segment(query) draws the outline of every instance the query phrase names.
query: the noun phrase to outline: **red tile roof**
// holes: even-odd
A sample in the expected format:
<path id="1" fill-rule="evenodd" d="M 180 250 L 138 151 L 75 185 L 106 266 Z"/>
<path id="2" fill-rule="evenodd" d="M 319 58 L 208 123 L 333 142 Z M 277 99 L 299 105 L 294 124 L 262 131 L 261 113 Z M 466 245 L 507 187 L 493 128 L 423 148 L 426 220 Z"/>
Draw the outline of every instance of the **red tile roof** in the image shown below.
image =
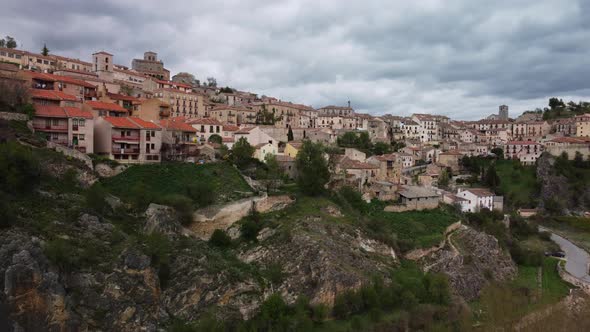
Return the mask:
<path id="1" fill-rule="evenodd" d="M 67 76 L 56 75 L 52 74 L 44 73 L 29 71 L 25 71 L 24 73 L 34 79 L 38 79 L 47 81 L 56 82 L 61 82 L 81 86 L 89 88 L 96 88 L 96 85 L 74 78 Z"/>
<path id="2" fill-rule="evenodd" d="M 190 124 L 195 124 L 214 125 L 223 125 L 218 120 L 210 118 L 195 118 L 197 119 L 192 119 L 187 122 Z"/>
<path id="3" fill-rule="evenodd" d="M 92 119 L 93 117 L 91 113 L 75 107 L 62 107 L 54 105 L 35 105 L 35 115 L 41 117 L 47 117 L 70 118 L 74 117 L 81 118 Z"/>
<path id="4" fill-rule="evenodd" d="M 83 110 L 79 108 L 73 107 L 64 107 L 64 109 L 68 117 L 76 117 L 80 118 L 93 119 L 93 116 L 91 112 Z"/>
<path id="5" fill-rule="evenodd" d="M 61 101 L 76 101 L 78 100 L 75 96 L 64 93 L 60 91 L 50 90 L 36 89 L 32 89 L 31 92 L 31 97 L 34 99 L 56 100 Z"/>
<path id="6" fill-rule="evenodd" d="M 223 125 L 223 130 L 226 131 L 237 131 L 239 130 L 239 126 L 231 125 Z"/>
<path id="7" fill-rule="evenodd" d="M 188 84 L 174 82 L 174 81 L 156 80 L 156 82 L 160 84 L 164 84 L 169 85 L 182 87 L 187 88 L 192 88 L 192 86 Z"/>
<path id="8" fill-rule="evenodd" d="M 63 108 L 59 106 L 53 105 L 35 105 L 35 116 L 44 117 L 48 117 L 67 118 L 67 116 Z"/>
<path id="9" fill-rule="evenodd" d="M 159 123 L 161 127 L 168 129 L 187 132 L 196 132 L 197 130 L 193 127 L 186 123 L 182 121 L 168 120 L 161 120 Z"/>
<path id="10" fill-rule="evenodd" d="M 136 117 L 129 117 L 130 120 L 138 125 L 143 129 L 150 129 L 159 130 L 162 128 L 156 124 L 152 122 L 146 121 L 140 118 Z"/>
<path id="11" fill-rule="evenodd" d="M 129 117 L 104 117 L 104 120 L 110 123 L 113 127 L 118 128 L 137 129 L 141 129 L 141 127 L 135 123 L 131 121 Z"/>
<path id="12" fill-rule="evenodd" d="M 98 101 L 87 101 L 86 104 L 90 106 L 92 109 L 99 110 L 104 110 L 125 113 L 129 112 L 124 108 L 117 104 Z"/>

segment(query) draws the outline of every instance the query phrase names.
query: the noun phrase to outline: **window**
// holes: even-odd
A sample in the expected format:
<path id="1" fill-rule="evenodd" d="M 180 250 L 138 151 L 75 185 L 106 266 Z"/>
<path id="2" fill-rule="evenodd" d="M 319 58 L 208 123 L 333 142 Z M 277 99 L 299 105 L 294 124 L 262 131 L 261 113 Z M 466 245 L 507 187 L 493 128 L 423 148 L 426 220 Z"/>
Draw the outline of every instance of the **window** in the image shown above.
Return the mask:
<path id="1" fill-rule="evenodd" d="M 108 57 L 106 58 L 105 59 L 105 63 L 109 63 L 108 59 L 109 61 Z"/>
<path id="2" fill-rule="evenodd" d="M 85 126 L 85 119 L 79 119 L 78 121 L 78 125 L 82 127 Z"/>
<path id="3" fill-rule="evenodd" d="M 106 65 L 105 68 L 106 71 L 110 70 L 108 69 L 108 65 Z"/>
<path id="4" fill-rule="evenodd" d="M 59 125 L 59 120 L 57 119 L 53 119 L 52 121 L 52 125 L 57 126 Z"/>
<path id="5" fill-rule="evenodd" d="M 21 59 L 21 55 L 17 54 L 15 56 L 16 59 Z"/>
<path id="6" fill-rule="evenodd" d="M 155 131 L 151 131 L 151 137 L 155 137 Z"/>
<path id="7" fill-rule="evenodd" d="M 42 62 L 42 60 L 41 59 L 37 59 L 37 63 L 41 64 Z"/>
<path id="8" fill-rule="evenodd" d="M 83 134 L 79 134 L 78 137 L 79 141 L 83 141 L 85 139 L 85 135 Z"/>

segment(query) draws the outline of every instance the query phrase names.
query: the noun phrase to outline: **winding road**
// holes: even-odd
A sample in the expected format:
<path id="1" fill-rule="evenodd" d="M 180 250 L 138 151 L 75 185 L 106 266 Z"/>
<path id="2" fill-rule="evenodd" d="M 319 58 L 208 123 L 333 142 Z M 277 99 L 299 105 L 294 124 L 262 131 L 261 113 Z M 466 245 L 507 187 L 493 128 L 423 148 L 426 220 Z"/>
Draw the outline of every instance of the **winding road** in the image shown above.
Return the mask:
<path id="1" fill-rule="evenodd" d="M 586 283 L 590 283 L 589 266 L 590 268 L 590 255 L 584 250 L 575 245 L 565 238 L 544 227 L 539 226 L 539 230 L 551 233 L 551 239 L 560 246 L 561 250 L 565 252 L 566 258 L 566 262 L 565 269 L 568 273 Z"/>

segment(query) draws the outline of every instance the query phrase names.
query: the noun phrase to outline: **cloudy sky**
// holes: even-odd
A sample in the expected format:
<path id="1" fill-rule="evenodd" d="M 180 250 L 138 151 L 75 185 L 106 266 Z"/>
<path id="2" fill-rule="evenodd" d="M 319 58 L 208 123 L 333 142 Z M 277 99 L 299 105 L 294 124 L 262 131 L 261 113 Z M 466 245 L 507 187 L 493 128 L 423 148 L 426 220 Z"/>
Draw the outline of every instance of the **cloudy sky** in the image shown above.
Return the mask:
<path id="1" fill-rule="evenodd" d="M 39 52 L 45 42 L 52 53 L 89 60 L 93 51 L 105 50 L 114 54 L 116 63 L 129 66 L 132 58 L 141 57 L 145 50 L 156 50 L 170 72 L 189 71 L 202 80 L 209 76 L 215 76 L 220 84 L 318 107 L 350 101 L 356 110 L 377 114 L 389 113 L 403 115 L 422 111 L 448 115 L 460 119 L 473 119 L 495 112 L 500 104 L 510 105 L 512 115 L 527 109 L 545 106 L 549 97 L 556 96 L 575 101 L 590 99 L 590 22 L 584 14 L 590 13 L 590 0 L 507 0 L 485 1 L 461 0 L 373 0 L 355 1 L 333 0 L 223 0 L 211 1 L 111 0 L 107 1 L 49 0 L 3 0 L 0 24 L 0 34 L 13 36 L 27 50 Z"/>

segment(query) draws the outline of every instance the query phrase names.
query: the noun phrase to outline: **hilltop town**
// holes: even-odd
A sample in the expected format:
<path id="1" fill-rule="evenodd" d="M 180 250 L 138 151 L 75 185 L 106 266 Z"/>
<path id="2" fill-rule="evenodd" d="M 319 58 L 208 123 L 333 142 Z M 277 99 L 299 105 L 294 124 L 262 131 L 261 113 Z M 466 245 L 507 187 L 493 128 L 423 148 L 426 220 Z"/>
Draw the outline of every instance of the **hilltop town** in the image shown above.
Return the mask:
<path id="1" fill-rule="evenodd" d="M 218 85 L 213 77 L 203 83 L 187 72 L 172 75 L 155 52 L 146 52 L 129 67 L 117 64 L 117 56 L 101 50 L 85 61 L 51 54 L 38 54 L 14 48 L 0 48 L 0 274 L 5 282 L 0 297 L 0 330 L 15 331 L 340 331 L 479 330 L 483 329 L 526 330 L 587 330 L 590 286 L 588 270 L 590 190 L 590 104 L 550 98 L 548 108 L 511 116 L 508 105 L 499 105 L 498 112 L 476 121 L 462 121 L 438 114 L 374 115 L 357 112 L 348 100 L 317 108 Z"/>
<path id="2" fill-rule="evenodd" d="M 510 119 L 508 106 L 500 105 L 498 113 L 477 121 L 458 121 L 442 115 L 426 114 L 374 116 L 355 112 L 351 105 L 312 107 L 249 92 L 217 87 L 214 79 L 202 84 L 190 74 L 180 73 L 173 76 L 155 52 L 145 52 L 142 59 L 133 59 L 131 67 L 116 64 L 114 55 L 104 51 L 93 53 L 89 62 L 56 55 L 44 55 L 4 47 L 0 52 L 0 80 L 5 86 L 18 87 L 34 107 L 33 128 L 49 142 L 125 164 L 157 163 L 167 160 L 202 162 L 215 161 L 222 147 L 230 150 L 243 137 L 254 149 L 253 157 L 263 162 L 272 155 L 293 179 L 297 173 L 294 162 L 304 140 L 342 148 L 334 158 L 332 186 L 350 185 L 362 193 L 367 200 L 374 198 L 389 200 L 402 198 L 409 205 L 397 209 L 432 208 L 438 200 L 461 204 L 464 211 L 474 212 L 482 207 L 502 209 L 502 198 L 483 190 L 460 194 L 437 189 L 437 184 L 441 176 L 457 175 L 462 157 L 502 155 L 506 159 L 518 160 L 525 165 L 534 165 L 544 151 L 556 157 L 566 152 L 572 160 L 578 151 L 586 159 L 590 153 L 590 114 L 579 114 L 572 117 L 544 120 L 542 113 L 528 112 Z M 364 146 L 355 143 L 355 137 L 369 137 Z M 382 147 L 377 151 L 370 151 L 371 146 Z"/>

